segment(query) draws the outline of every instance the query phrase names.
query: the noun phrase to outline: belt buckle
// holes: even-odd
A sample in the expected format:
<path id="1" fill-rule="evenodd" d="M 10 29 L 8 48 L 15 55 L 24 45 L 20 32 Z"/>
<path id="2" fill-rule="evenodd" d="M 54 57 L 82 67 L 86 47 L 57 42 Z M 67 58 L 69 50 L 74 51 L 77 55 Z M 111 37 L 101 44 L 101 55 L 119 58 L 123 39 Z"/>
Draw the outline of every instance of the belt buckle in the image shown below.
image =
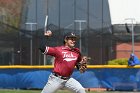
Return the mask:
<path id="1" fill-rule="evenodd" d="M 68 78 L 69 77 L 64 77 L 57 74 L 58 73 L 53 73 L 53 75 L 62 79 L 67 80 Z"/>
<path id="2" fill-rule="evenodd" d="M 61 76 L 61 79 L 67 80 L 69 78 Z"/>

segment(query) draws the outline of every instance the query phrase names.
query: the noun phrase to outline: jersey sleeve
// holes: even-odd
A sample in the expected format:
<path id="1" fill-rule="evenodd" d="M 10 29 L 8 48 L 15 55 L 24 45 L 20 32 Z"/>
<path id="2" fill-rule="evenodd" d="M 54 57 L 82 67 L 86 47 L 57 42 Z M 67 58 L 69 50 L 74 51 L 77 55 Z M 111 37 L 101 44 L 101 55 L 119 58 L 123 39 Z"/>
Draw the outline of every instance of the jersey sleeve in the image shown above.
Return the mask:
<path id="1" fill-rule="evenodd" d="M 48 39 L 49 41 L 48 37 L 42 36 L 40 41 L 39 44 L 39 49 L 43 54 L 45 51 L 47 45 L 48 47 Z"/>
<path id="2" fill-rule="evenodd" d="M 81 54 L 79 48 L 76 48 L 74 49 L 75 51 L 78 55 L 77 63 L 79 63 L 81 60 Z"/>
<path id="3" fill-rule="evenodd" d="M 81 56 L 80 52 L 77 60 L 76 67 L 79 71 L 80 66 L 79 68 L 79 63 L 81 60 Z"/>
<path id="4" fill-rule="evenodd" d="M 51 37 L 46 36 L 45 37 L 44 32 L 43 30 L 39 36 L 39 40 L 40 38 L 39 43 L 39 49 L 43 54 L 45 52 L 46 46 L 50 46 Z M 52 32 L 53 32 L 53 31 L 52 30 Z"/>
<path id="5" fill-rule="evenodd" d="M 80 51 L 77 59 L 77 63 L 79 63 L 80 62 L 82 57 L 81 58 L 81 54 Z"/>
<path id="6" fill-rule="evenodd" d="M 57 55 L 57 51 L 56 47 L 50 47 L 46 46 L 44 53 L 44 54 L 48 55 L 55 56 Z"/>

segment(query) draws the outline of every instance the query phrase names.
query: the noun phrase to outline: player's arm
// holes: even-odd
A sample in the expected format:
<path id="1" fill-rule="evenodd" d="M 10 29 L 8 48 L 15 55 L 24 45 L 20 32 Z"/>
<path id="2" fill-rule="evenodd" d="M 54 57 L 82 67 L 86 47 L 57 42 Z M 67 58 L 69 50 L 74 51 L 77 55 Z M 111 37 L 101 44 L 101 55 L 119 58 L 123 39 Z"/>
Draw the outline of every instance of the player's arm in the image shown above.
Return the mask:
<path id="1" fill-rule="evenodd" d="M 40 44 L 39 49 L 42 53 L 44 53 L 46 49 L 47 42 L 48 37 L 51 37 L 52 36 L 52 32 L 49 30 L 48 30 L 44 32 L 44 35 L 47 39 L 45 40 L 41 40 Z"/>

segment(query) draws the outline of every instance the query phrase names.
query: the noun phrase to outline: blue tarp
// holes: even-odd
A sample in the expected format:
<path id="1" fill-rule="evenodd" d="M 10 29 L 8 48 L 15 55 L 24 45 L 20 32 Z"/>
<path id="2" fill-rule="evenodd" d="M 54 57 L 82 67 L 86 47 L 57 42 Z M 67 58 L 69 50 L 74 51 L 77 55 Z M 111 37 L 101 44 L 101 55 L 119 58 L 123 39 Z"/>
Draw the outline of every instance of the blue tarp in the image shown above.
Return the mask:
<path id="1" fill-rule="evenodd" d="M 101 68 L 95 69 L 96 68 L 92 69 L 88 69 L 85 73 L 81 74 L 80 75 L 79 71 L 75 70 L 72 76 L 74 78 L 80 82 L 85 88 L 100 88 L 98 87 L 106 88 L 114 90 L 126 90 L 135 89 L 140 90 L 140 69 L 138 68 Z M 34 89 L 32 88 L 42 89 L 45 85 L 47 81 L 52 69 L 21 69 L 16 68 L 18 69 L 0 69 L 0 88 L 6 88 L 23 89 Z"/>

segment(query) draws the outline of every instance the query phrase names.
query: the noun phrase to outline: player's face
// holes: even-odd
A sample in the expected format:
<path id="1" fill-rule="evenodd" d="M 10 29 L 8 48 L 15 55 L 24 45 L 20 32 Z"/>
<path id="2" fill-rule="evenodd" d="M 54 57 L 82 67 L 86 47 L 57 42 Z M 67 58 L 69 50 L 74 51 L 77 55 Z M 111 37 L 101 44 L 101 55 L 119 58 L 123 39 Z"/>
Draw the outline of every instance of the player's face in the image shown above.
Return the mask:
<path id="1" fill-rule="evenodd" d="M 70 37 L 66 39 L 65 42 L 66 42 L 65 45 L 71 48 L 74 47 L 76 42 L 76 38 L 74 37 Z"/>

